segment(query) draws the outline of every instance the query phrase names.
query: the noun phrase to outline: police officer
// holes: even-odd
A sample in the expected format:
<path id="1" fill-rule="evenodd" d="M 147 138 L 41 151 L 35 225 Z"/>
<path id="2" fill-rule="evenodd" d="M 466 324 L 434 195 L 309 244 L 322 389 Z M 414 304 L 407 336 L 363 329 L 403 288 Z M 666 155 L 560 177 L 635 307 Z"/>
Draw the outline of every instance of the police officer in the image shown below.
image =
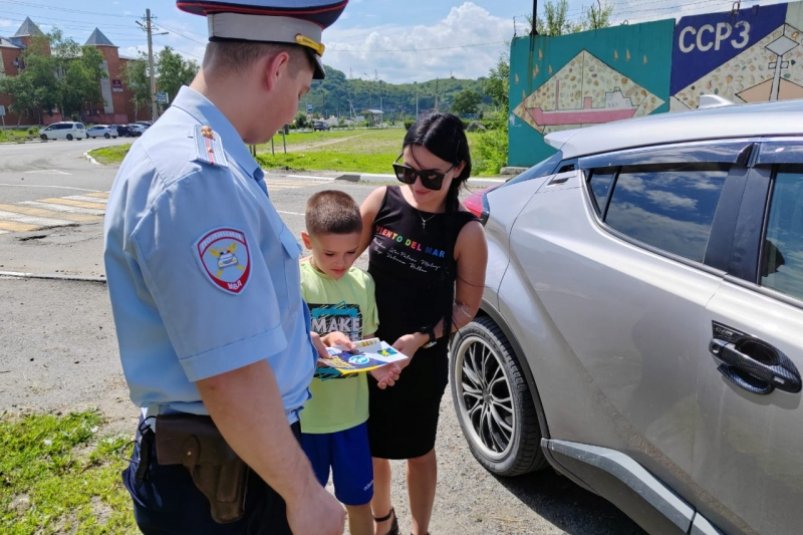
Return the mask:
<path id="1" fill-rule="evenodd" d="M 306 399 L 317 356 L 309 335 L 309 315 L 300 293 L 298 258 L 301 249 L 269 200 L 263 174 L 246 145 L 265 142 L 295 115 L 300 97 L 308 91 L 313 78 L 323 78 L 321 32 L 338 18 L 348 0 L 264 1 L 178 0 L 179 9 L 208 17 L 210 37 L 200 71 L 189 87 L 183 87 L 165 114 L 133 145 L 118 172 L 110 196 L 105 224 L 105 265 L 123 367 L 132 400 L 142 411 L 134 454 L 122 478 L 133 499 L 136 520 L 143 533 L 215 533 L 326 534 L 343 532 L 344 512 L 336 500 L 319 485 L 296 439 L 298 414 Z"/>

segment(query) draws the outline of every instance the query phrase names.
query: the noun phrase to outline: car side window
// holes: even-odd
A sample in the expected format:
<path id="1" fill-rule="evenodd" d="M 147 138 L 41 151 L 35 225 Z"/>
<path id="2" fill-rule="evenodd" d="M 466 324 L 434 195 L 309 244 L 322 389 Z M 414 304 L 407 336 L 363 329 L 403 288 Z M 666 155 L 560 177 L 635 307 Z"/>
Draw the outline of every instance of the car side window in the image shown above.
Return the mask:
<path id="1" fill-rule="evenodd" d="M 718 203 L 728 172 L 727 166 L 718 164 L 695 164 L 681 164 L 622 167 L 615 181 L 607 210 L 603 209 L 604 221 L 612 228 L 641 242 L 697 262 L 703 261 L 712 224 Z"/>
<path id="2" fill-rule="evenodd" d="M 803 299 L 803 165 L 783 167 L 779 169 L 773 182 L 768 220 L 762 252 L 761 275 L 761 285 L 799 299 Z"/>
<path id="3" fill-rule="evenodd" d="M 590 190 L 596 211 L 599 215 L 603 215 L 603 210 L 607 203 L 607 198 L 612 184 L 615 177 L 616 169 L 593 170 L 590 176 L 589 181 Z"/>

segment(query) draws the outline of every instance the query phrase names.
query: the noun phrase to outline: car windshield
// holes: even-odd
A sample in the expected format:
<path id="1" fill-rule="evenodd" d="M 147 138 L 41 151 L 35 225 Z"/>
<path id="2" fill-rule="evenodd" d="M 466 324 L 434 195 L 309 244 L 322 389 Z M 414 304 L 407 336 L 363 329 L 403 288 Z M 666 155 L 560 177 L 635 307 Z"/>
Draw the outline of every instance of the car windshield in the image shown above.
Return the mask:
<path id="1" fill-rule="evenodd" d="M 545 176 L 554 173 L 563 157 L 562 151 L 559 151 L 554 154 L 506 182 L 503 186 L 506 186 Z"/>

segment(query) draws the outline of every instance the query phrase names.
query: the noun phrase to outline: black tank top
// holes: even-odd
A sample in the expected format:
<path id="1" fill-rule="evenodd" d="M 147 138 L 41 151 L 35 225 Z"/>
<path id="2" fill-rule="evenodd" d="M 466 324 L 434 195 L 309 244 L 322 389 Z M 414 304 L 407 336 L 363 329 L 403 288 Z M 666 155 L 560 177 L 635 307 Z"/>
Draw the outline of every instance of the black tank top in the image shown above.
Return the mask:
<path id="1" fill-rule="evenodd" d="M 470 213 L 462 211 L 435 214 L 414 209 L 404 198 L 398 186 L 387 187 L 383 203 L 374 221 L 373 237 L 369 249 L 369 272 L 376 282 L 376 299 L 379 316 L 378 336 L 392 344 L 401 335 L 417 331 L 423 326 L 435 325 L 442 317 L 450 323 L 456 273 L 456 264 L 453 253 L 458 233 L 465 223 L 476 219 Z M 445 349 L 446 338 L 438 345 Z"/>

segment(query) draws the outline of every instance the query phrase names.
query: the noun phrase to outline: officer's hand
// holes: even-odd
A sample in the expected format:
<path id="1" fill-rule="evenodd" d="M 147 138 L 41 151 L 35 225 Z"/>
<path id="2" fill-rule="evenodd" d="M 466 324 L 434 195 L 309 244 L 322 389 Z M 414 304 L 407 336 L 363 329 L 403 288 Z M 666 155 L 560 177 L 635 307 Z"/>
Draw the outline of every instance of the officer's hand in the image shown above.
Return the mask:
<path id="1" fill-rule="evenodd" d="M 326 334 L 321 337 L 323 343 L 329 347 L 336 347 L 347 350 L 352 350 L 356 347 L 349 337 L 349 336 L 342 332 L 338 331 L 333 331 Z"/>
<path id="2" fill-rule="evenodd" d="M 287 502 L 287 519 L 293 535 L 340 535 L 344 532 L 345 518 L 345 510 L 335 498 L 315 481 L 314 485 L 310 485 L 306 498 L 293 504 Z"/>

